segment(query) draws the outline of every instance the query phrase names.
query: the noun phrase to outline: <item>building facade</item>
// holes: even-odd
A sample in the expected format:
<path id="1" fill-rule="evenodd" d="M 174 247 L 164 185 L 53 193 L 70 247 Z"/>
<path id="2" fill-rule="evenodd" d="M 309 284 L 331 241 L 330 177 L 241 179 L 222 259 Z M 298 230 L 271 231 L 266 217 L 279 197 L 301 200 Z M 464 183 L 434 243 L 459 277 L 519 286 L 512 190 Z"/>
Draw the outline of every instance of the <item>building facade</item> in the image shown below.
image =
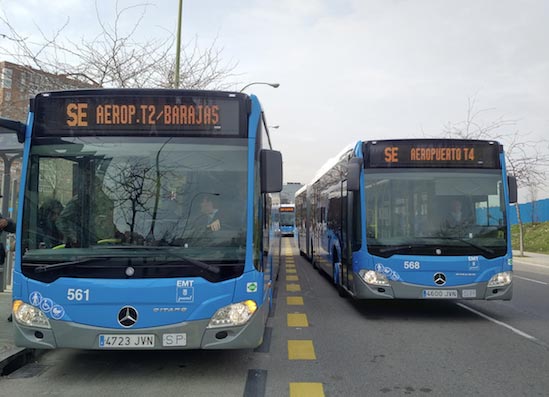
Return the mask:
<path id="1" fill-rule="evenodd" d="M 301 183 L 297 182 L 289 182 L 283 185 L 283 189 L 280 196 L 281 198 L 281 204 L 294 204 L 295 198 L 295 192 L 300 189 L 303 185 Z"/>
<path id="2" fill-rule="evenodd" d="M 65 75 L 61 75 L 44 72 L 30 67 L 3 61 L 0 64 L 0 117 L 19 121 L 26 122 L 28 113 L 29 99 L 33 97 L 40 92 L 66 89 L 91 88 L 95 87 L 77 80 L 69 78 Z M 16 219 L 17 215 L 19 184 L 21 173 L 21 165 L 22 145 L 18 143 L 16 138 L 7 134 L 0 134 L 0 196 L 0 211 L 3 216 Z M 6 262 L 0 265 L 0 292 L 10 285 L 11 279 L 12 245 L 13 236 L 7 236 L 5 232 L 0 237 L 0 249 L 6 250 Z"/>
<path id="3" fill-rule="evenodd" d="M 28 111 L 29 99 L 33 97 L 39 92 L 57 90 L 85 88 L 94 88 L 95 86 L 70 78 L 65 75 L 49 73 L 26 66 L 20 65 L 5 61 L 0 62 L 0 117 L 21 121 L 26 121 Z"/>

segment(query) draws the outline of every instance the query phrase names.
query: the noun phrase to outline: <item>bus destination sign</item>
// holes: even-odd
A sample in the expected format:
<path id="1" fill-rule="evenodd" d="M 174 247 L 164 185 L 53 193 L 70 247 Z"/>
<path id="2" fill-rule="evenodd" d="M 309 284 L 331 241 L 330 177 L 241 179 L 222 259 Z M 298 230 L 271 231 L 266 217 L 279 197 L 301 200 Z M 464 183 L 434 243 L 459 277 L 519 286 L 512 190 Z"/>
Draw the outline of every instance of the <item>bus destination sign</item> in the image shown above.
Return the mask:
<path id="1" fill-rule="evenodd" d="M 217 97 L 202 95 L 162 94 L 156 95 L 125 95 L 119 94 L 94 94 L 80 95 L 76 93 L 66 92 L 61 95 L 38 95 L 35 100 L 35 132 L 36 136 L 123 135 L 137 134 L 146 135 L 162 134 L 199 136 L 210 135 L 239 136 L 242 128 L 242 118 L 239 98 Z"/>
<path id="2" fill-rule="evenodd" d="M 186 126 L 211 127 L 218 126 L 220 120 L 219 105 L 198 105 L 194 104 L 180 105 L 169 105 L 165 104 L 160 107 L 154 104 L 98 104 L 94 106 L 87 103 L 68 102 L 65 107 L 66 111 L 66 126 L 80 128 L 91 126 L 112 126 L 137 125 Z"/>
<path id="3" fill-rule="evenodd" d="M 294 207 L 280 207 L 279 210 L 279 212 L 294 212 Z"/>
<path id="4" fill-rule="evenodd" d="M 434 140 L 423 139 L 419 140 L 370 141 L 365 144 L 365 155 L 367 166 L 374 168 L 447 167 L 452 168 L 499 168 L 499 143 L 486 141 L 446 140 Z"/>

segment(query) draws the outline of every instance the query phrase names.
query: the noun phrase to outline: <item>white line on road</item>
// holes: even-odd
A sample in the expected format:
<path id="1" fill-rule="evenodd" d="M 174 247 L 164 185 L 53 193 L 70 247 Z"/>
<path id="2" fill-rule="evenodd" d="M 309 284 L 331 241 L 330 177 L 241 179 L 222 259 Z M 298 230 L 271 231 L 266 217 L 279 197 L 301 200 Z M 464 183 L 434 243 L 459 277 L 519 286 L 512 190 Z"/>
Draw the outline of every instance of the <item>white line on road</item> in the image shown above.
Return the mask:
<path id="1" fill-rule="evenodd" d="M 534 263 L 525 262 L 518 260 L 514 259 L 514 263 L 519 263 L 517 264 L 523 265 L 535 267 L 547 269 L 549 268 L 547 265 L 536 264 Z"/>
<path id="2" fill-rule="evenodd" d="M 456 303 L 457 305 L 478 315 L 498 325 L 502 326 L 523 337 L 535 343 L 543 346 L 549 349 L 549 346 L 543 342 L 533 336 L 526 333 L 512 326 L 491 317 L 464 304 L 460 303 Z"/>
<path id="3" fill-rule="evenodd" d="M 549 283 L 536 280 L 520 276 L 515 275 L 512 277 L 516 278 L 532 282 L 544 285 L 549 285 Z"/>

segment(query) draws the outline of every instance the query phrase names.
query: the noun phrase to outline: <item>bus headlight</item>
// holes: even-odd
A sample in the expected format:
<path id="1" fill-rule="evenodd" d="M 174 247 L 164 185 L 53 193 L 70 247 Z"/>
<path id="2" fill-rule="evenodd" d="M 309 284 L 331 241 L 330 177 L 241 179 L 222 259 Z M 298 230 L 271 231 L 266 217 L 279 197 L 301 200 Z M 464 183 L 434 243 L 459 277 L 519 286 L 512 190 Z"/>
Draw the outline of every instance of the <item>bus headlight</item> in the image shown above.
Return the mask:
<path id="1" fill-rule="evenodd" d="M 488 283 L 487 287 L 489 288 L 496 287 L 501 287 L 509 285 L 512 281 L 512 272 L 509 271 L 505 272 L 498 273 L 491 277 L 491 278 Z"/>
<path id="2" fill-rule="evenodd" d="M 12 307 L 15 320 L 19 323 L 23 325 L 31 327 L 44 328 L 50 329 L 51 327 L 48 319 L 42 311 L 35 307 L 31 305 L 27 304 L 20 300 L 15 300 Z"/>
<path id="3" fill-rule="evenodd" d="M 213 316 L 208 324 L 208 328 L 224 327 L 229 326 L 236 326 L 245 324 L 257 310 L 257 304 L 252 300 L 247 300 L 242 302 L 229 305 L 219 309 Z"/>
<path id="4" fill-rule="evenodd" d="M 359 273 L 360 277 L 368 284 L 378 286 L 390 286 L 389 282 L 387 278 L 384 274 L 371 270 L 367 270 L 363 269 L 359 271 Z"/>

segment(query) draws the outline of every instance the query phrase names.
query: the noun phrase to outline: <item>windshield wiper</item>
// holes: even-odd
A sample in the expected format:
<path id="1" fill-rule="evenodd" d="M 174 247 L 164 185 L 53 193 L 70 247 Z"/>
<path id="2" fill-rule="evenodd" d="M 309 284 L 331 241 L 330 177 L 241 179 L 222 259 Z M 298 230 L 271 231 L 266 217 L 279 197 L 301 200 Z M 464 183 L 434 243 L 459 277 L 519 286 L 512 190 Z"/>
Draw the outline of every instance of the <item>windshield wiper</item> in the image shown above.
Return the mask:
<path id="1" fill-rule="evenodd" d="M 221 270 L 217 267 L 201 261 L 183 256 L 173 253 L 173 247 L 171 246 L 117 246 L 119 245 L 107 247 L 110 249 L 131 249 L 149 251 L 165 251 L 171 256 L 178 259 L 184 263 L 192 265 L 215 274 L 219 274 Z M 155 263 L 155 265 L 160 266 L 164 266 L 175 265 L 174 261 L 165 261 L 161 262 Z"/>
<path id="2" fill-rule="evenodd" d="M 426 244 L 413 243 L 409 244 L 405 244 L 396 246 L 387 246 L 384 248 L 379 248 L 379 253 L 395 253 L 399 251 L 407 251 L 419 248 L 424 248 L 430 246 Z"/>
<path id="3" fill-rule="evenodd" d="M 470 241 L 462 238 L 445 236 L 441 236 L 437 237 L 422 237 L 420 238 L 431 239 L 440 239 L 445 240 L 458 241 L 468 245 L 477 249 L 481 251 L 492 255 L 495 254 L 495 251 L 487 247 L 481 246 Z"/>
<path id="4" fill-rule="evenodd" d="M 173 247 L 165 246 L 154 246 L 134 245 L 129 244 L 127 245 L 100 245 L 94 246 L 94 248 L 101 249 L 115 250 L 120 249 L 126 249 L 142 251 L 150 251 L 167 250 L 172 248 Z"/>
<path id="5" fill-rule="evenodd" d="M 407 245 L 393 246 L 389 246 L 384 248 L 380 248 L 379 251 L 381 253 L 393 253 L 399 251 L 406 251 L 410 250 L 415 247 L 409 244 Z"/>
<path id="6" fill-rule="evenodd" d="M 110 259 L 110 257 L 93 257 L 89 258 L 83 258 L 78 260 L 62 262 L 50 264 L 46 264 L 40 263 L 40 266 L 35 267 L 34 270 L 37 273 L 47 272 L 61 268 L 70 267 L 84 264 L 101 259 L 105 259 L 106 258 Z M 32 264 L 34 262 L 23 262 L 28 264 Z"/>
<path id="7" fill-rule="evenodd" d="M 190 265 L 207 271 L 214 274 L 219 274 L 220 270 L 219 267 L 197 260 L 175 254 L 170 251 L 169 256 L 174 258 L 177 260 L 156 261 L 158 262 L 153 261 L 149 264 L 144 262 L 142 265 L 132 264 L 132 266 L 163 266 L 167 267 L 172 266 L 180 266 L 181 264 Z M 37 273 L 41 273 L 63 268 L 81 265 L 95 261 L 105 259 L 113 259 L 113 256 L 95 256 L 93 257 L 87 257 L 72 261 L 59 262 L 59 263 L 46 264 L 43 262 L 37 262 L 25 261 L 24 264 L 34 264 L 39 265 L 33 269 Z M 159 250 L 166 250 L 167 247 L 149 247 L 146 246 L 138 248 L 145 250 Z M 117 259 L 136 259 L 130 257 L 126 258 L 118 257 L 116 256 Z M 128 267 L 127 263 L 124 267 Z"/>
<path id="8" fill-rule="evenodd" d="M 153 266 L 167 266 L 174 265 L 179 266 L 180 263 L 187 264 L 194 266 L 207 271 L 211 273 L 218 274 L 220 273 L 220 269 L 217 267 L 201 261 L 182 256 L 174 254 L 172 256 L 180 261 L 173 261 L 153 262 Z"/>

